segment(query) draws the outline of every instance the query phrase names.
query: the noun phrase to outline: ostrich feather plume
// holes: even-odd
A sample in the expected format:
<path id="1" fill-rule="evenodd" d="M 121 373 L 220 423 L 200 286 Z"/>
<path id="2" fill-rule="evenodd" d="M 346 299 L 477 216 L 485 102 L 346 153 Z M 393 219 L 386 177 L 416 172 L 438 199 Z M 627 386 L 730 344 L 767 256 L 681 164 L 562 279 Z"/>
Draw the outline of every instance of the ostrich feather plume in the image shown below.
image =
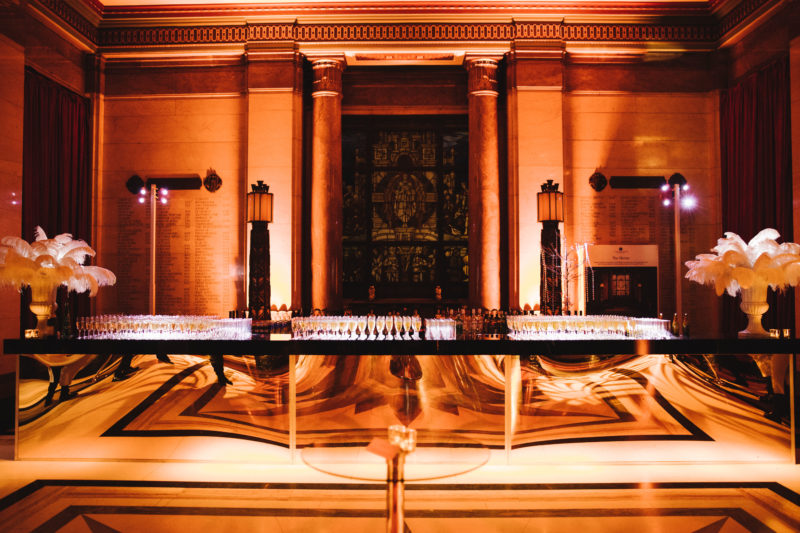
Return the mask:
<path id="1" fill-rule="evenodd" d="M 768 228 L 761 231 L 747 243 L 737 234 L 727 231 L 712 250 L 715 254 L 698 254 L 694 260 L 685 263 L 689 270 L 685 277 L 700 284 L 713 285 L 718 296 L 725 292 L 734 297 L 741 290 L 750 288 L 760 284 L 767 285 L 773 289 L 780 289 L 800 284 L 800 245 L 793 243 L 776 243 L 780 235 L 775 229 Z"/>
<path id="2" fill-rule="evenodd" d="M 7 236 L 0 239 L 0 285 L 11 286 L 20 290 L 27 286 L 39 286 L 50 289 L 63 285 L 77 292 L 89 291 L 91 296 L 95 295 L 99 286 L 112 285 L 116 282 L 116 277 L 110 270 L 97 266 L 83 266 L 86 257 L 95 257 L 95 252 L 84 240 L 74 240 L 71 234 L 61 234 L 49 240 L 43 229 L 37 226 L 35 232 L 35 240 L 29 244 L 25 240 L 12 236 Z"/>

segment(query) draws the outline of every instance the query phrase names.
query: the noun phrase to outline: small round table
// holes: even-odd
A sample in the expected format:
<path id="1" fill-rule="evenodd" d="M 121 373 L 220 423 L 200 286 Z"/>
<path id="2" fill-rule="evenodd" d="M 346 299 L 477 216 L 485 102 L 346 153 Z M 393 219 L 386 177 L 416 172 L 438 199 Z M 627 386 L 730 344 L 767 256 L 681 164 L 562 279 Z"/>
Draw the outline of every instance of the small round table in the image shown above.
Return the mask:
<path id="1" fill-rule="evenodd" d="M 489 461 L 490 450 L 479 442 L 455 435 L 435 435 L 422 430 L 418 433 L 416 448 L 408 453 L 400 452 L 393 456 L 380 455 L 369 450 L 367 446 L 353 444 L 354 438 L 339 434 L 301 449 L 302 461 L 317 471 L 343 478 L 365 481 L 387 481 L 387 533 L 400 533 L 404 532 L 404 481 L 426 481 L 440 479 L 473 471 Z"/>

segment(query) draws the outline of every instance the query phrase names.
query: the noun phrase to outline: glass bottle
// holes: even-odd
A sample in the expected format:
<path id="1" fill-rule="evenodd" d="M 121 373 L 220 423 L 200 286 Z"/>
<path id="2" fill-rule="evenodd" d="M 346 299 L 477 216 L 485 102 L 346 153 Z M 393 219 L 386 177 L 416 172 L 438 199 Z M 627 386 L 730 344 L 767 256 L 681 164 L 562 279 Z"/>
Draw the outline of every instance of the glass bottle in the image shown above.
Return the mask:
<path id="1" fill-rule="evenodd" d="M 673 336 L 678 337 L 680 336 L 680 333 L 681 323 L 679 318 L 677 312 L 675 312 L 671 324 L 671 332 Z"/>

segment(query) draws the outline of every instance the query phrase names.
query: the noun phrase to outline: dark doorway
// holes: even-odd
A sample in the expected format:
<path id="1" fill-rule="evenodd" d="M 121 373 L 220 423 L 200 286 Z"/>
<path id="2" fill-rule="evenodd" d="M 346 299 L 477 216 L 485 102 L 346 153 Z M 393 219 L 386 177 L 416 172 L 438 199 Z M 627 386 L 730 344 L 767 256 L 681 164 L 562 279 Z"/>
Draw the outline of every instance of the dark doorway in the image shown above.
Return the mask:
<path id="1" fill-rule="evenodd" d="M 589 289 L 587 296 L 587 314 L 611 314 L 641 317 L 656 317 L 658 310 L 658 292 L 657 267 L 633 267 L 629 268 L 615 267 L 604 267 L 587 270 L 586 278 Z"/>

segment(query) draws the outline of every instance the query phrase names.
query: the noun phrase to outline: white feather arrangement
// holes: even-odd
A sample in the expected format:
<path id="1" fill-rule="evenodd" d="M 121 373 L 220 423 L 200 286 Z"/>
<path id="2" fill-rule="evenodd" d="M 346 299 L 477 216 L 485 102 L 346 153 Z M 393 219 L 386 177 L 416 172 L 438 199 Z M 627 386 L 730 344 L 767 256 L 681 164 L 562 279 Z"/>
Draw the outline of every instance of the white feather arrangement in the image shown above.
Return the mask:
<path id="1" fill-rule="evenodd" d="M 800 245 L 793 243 L 778 244 L 777 240 L 781 235 L 774 229 L 768 228 L 761 231 L 746 244 L 736 233 L 726 232 L 724 238 L 720 238 L 712 251 L 717 254 L 700 254 L 693 260 L 685 263 L 689 270 L 685 277 L 700 284 L 714 285 L 717 295 L 721 295 L 725 291 L 734 298 L 741 289 L 748 289 L 759 284 L 767 285 L 775 290 L 800 284 Z"/>
<path id="2" fill-rule="evenodd" d="M 36 286 L 48 289 L 54 289 L 62 284 L 77 292 L 89 291 L 91 296 L 95 296 L 99 286 L 112 285 L 116 282 L 116 277 L 110 270 L 96 266 L 83 266 L 85 258 L 95 256 L 95 252 L 84 240 L 74 240 L 70 234 L 64 234 L 48 239 L 42 228 L 37 226 L 34 242 L 30 244 L 17 237 L 7 236 L 0 239 L 0 285 L 11 286 L 20 290 L 27 286 Z"/>

